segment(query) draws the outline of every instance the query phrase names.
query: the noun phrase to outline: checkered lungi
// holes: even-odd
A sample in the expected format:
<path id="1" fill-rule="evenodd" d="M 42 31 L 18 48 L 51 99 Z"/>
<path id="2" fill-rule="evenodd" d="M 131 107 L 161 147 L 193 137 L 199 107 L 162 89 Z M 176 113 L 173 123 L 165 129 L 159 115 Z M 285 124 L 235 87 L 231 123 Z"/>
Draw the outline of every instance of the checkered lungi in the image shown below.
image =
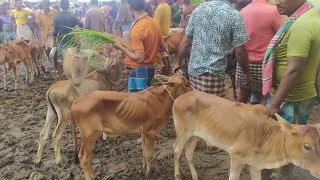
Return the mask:
<path id="1" fill-rule="evenodd" d="M 249 71 L 252 78 L 251 85 L 251 92 L 255 94 L 255 93 L 262 94 L 262 62 L 249 62 Z M 236 85 L 238 88 L 241 87 L 244 82 L 244 74 L 239 64 L 237 64 L 236 71 Z"/>
<path id="2" fill-rule="evenodd" d="M 308 120 L 311 113 L 313 109 L 317 102 L 317 97 L 313 97 L 313 98 L 302 101 L 294 102 L 285 102 L 281 105 L 279 115 L 290 123 L 292 124 L 296 124 L 307 125 Z M 267 106 L 270 105 L 270 104 L 272 100 L 272 96 L 268 96 L 270 97 L 267 100 Z"/>
<path id="3" fill-rule="evenodd" d="M 211 94 L 218 95 L 216 96 L 224 97 L 225 95 L 225 87 L 224 78 L 220 78 L 210 73 L 204 73 L 204 74 L 196 76 L 193 76 L 189 75 L 190 84 L 193 89 L 196 90 Z"/>
<path id="4" fill-rule="evenodd" d="M 155 72 L 155 68 L 152 64 L 151 66 L 146 66 L 135 68 L 129 69 L 128 86 L 128 92 L 137 92 L 145 89 L 151 85 L 151 82 L 154 77 Z"/>

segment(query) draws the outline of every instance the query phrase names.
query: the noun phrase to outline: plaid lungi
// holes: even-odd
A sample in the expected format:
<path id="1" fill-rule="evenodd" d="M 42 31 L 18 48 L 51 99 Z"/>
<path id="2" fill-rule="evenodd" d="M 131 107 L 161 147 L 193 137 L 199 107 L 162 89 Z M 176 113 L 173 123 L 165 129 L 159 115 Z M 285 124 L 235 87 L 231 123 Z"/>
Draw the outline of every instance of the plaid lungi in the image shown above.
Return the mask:
<path id="1" fill-rule="evenodd" d="M 309 118 L 309 116 L 312 111 L 313 107 L 317 102 L 317 97 L 313 97 L 313 98 L 302 101 L 296 102 L 285 102 L 281 105 L 279 115 L 290 123 L 305 125 L 306 125 Z M 269 96 L 268 100 L 267 98 L 267 106 L 271 103 L 272 99 L 272 96 Z"/>
<path id="2" fill-rule="evenodd" d="M 196 76 L 193 76 L 189 75 L 190 84 L 193 89 L 196 90 L 211 94 L 218 95 L 216 96 L 224 97 L 225 95 L 225 87 L 224 78 L 219 78 L 210 73 L 204 73 L 204 74 Z"/>
<path id="3" fill-rule="evenodd" d="M 251 92 L 254 93 L 262 94 L 262 62 L 254 62 L 256 63 L 249 62 L 249 71 L 252 78 L 251 85 Z M 244 83 L 245 83 L 244 77 L 244 73 L 238 63 L 236 69 L 236 85 L 238 88 L 243 86 L 241 85 Z"/>
<path id="4" fill-rule="evenodd" d="M 146 66 L 135 68 L 133 68 L 129 70 L 128 85 L 128 92 L 137 92 L 145 89 L 151 85 L 151 82 L 154 76 L 155 71 L 155 67 L 153 65 L 151 66 Z"/>

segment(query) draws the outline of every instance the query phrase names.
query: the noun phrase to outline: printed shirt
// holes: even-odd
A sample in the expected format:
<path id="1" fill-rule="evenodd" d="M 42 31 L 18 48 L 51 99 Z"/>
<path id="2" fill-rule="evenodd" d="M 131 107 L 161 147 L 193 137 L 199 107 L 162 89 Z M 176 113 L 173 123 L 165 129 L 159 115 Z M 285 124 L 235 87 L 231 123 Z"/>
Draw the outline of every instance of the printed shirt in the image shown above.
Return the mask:
<path id="1" fill-rule="evenodd" d="M 301 101 L 309 99 L 313 97 L 317 96 L 315 85 L 317 70 L 319 66 L 320 62 L 320 53 L 319 49 L 320 45 L 320 22 L 319 20 L 320 16 L 317 8 L 312 8 L 299 17 L 290 28 L 284 37 L 282 41 L 275 50 L 275 54 L 276 58 L 275 67 L 273 87 L 271 94 L 274 94 L 277 90 L 280 84 L 282 77 L 287 69 L 287 65 L 288 57 L 302 57 L 306 59 L 303 72 L 300 74 L 295 87 L 289 94 L 286 99 L 286 101 Z"/>
<path id="2" fill-rule="evenodd" d="M 227 62 L 225 58 L 229 51 L 233 47 L 238 47 L 244 44 L 248 39 L 248 38 L 241 14 L 233 8 L 227 0 L 211 0 L 213 1 L 206 2 L 197 7 L 193 12 L 190 18 L 185 34 L 193 38 L 190 59 L 188 69 L 188 73 L 193 76 L 200 75 L 208 72 L 219 77 L 223 77 Z"/>
<path id="3" fill-rule="evenodd" d="M 53 33 L 54 27 L 54 18 L 57 14 L 57 11 L 51 8 L 49 14 L 45 14 L 44 11 L 44 10 L 39 11 L 39 13 L 36 13 L 36 21 L 39 26 L 41 29 L 41 38 L 42 42 L 46 42 L 49 35 L 49 34 Z"/>
<path id="4" fill-rule="evenodd" d="M 28 17 L 32 12 L 33 11 L 27 8 L 22 8 L 22 9 L 18 11 L 19 10 L 14 9 L 11 13 L 11 16 L 14 18 L 17 25 L 27 25 L 28 21 Z"/>
<path id="5" fill-rule="evenodd" d="M 267 4 L 267 0 L 253 0 L 251 3 L 241 10 L 240 14 L 241 13 L 243 17 L 245 26 L 250 40 L 245 44 L 246 49 L 248 53 L 249 61 L 258 61 L 262 62 L 263 59 L 268 46 L 271 40 L 283 23 L 283 20 L 281 16 L 278 12 L 275 6 Z"/>

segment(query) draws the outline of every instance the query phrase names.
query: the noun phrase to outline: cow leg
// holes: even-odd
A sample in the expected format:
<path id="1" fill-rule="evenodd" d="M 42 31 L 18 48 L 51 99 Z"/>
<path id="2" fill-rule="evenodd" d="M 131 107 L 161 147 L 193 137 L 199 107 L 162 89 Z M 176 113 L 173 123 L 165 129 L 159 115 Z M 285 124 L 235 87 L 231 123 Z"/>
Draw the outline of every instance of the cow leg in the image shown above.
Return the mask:
<path id="1" fill-rule="evenodd" d="M 145 141 L 144 144 L 146 164 L 146 174 L 147 180 L 150 176 L 151 172 L 151 161 L 153 157 L 153 144 L 154 146 L 155 133 L 149 133 L 151 134 L 146 134 L 144 140 L 141 141 Z"/>
<path id="2" fill-rule="evenodd" d="M 180 180 L 181 178 L 179 169 L 180 165 L 179 162 L 181 155 L 186 143 L 190 138 L 191 137 L 188 137 L 181 135 L 177 132 L 177 137 L 175 142 L 173 146 L 174 152 L 174 160 L 175 166 L 174 175 L 176 180 Z"/>
<path id="3" fill-rule="evenodd" d="M 97 131 L 93 133 L 88 135 L 82 135 L 82 144 L 78 155 L 80 162 L 80 164 L 84 173 L 85 177 L 86 180 L 93 180 L 95 177 L 94 171 L 92 165 L 92 152 L 95 146 L 95 144 L 98 138 L 101 136 L 102 132 Z"/>
<path id="4" fill-rule="evenodd" d="M 240 178 L 240 174 L 245 164 L 242 161 L 239 155 L 236 155 L 230 154 L 230 173 L 229 180 L 239 180 Z"/>
<path id="5" fill-rule="evenodd" d="M 197 144 L 198 138 L 196 137 L 192 137 L 185 145 L 185 154 L 190 170 L 192 175 L 192 179 L 194 180 L 198 180 L 198 176 L 193 162 L 193 154 Z"/>
<path id="6" fill-rule="evenodd" d="M 143 170 L 145 173 L 146 169 L 146 159 L 145 144 L 145 135 L 143 134 L 141 134 L 142 147 L 143 157 Z"/>
<path id="7" fill-rule="evenodd" d="M 251 180 L 261 180 L 261 170 L 257 170 L 257 169 L 251 166 L 250 169 Z"/>
<path id="8" fill-rule="evenodd" d="M 15 82 L 15 90 L 19 89 L 18 88 L 18 82 L 17 73 L 16 64 L 14 61 L 12 64 L 12 69 Z"/>
<path id="9" fill-rule="evenodd" d="M 54 145 L 55 156 L 55 160 L 57 165 L 61 163 L 61 138 L 62 134 L 64 131 L 67 123 L 63 116 L 62 117 L 62 113 L 60 109 L 56 109 L 58 114 L 58 122 L 56 127 L 52 136 Z"/>
<path id="10" fill-rule="evenodd" d="M 3 70 L 4 68 L 4 88 L 6 91 L 7 87 L 7 78 L 8 70 L 6 66 L 6 64 L 2 65 L 4 66 Z"/>
<path id="11" fill-rule="evenodd" d="M 35 72 L 32 60 L 31 58 L 29 61 L 28 59 L 28 64 L 30 68 L 30 81 L 31 83 L 34 79 L 34 72 Z"/>
<path id="12" fill-rule="evenodd" d="M 25 81 L 28 82 L 28 76 L 29 78 L 31 71 L 30 73 L 30 68 L 27 62 L 25 61 L 27 60 L 23 60 L 23 63 L 26 69 L 26 76 Z"/>
<path id="13" fill-rule="evenodd" d="M 48 138 L 50 129 L 52 125 L 52 124 L 57 117 L 57 116 L 53 110 L 50 104 L 48 102 L 47 114 L 45 123 L 44 127 L 40 133 L 40 136 L 38 150 L 35 162 L 35 164 L 37 164 L 41 161 L 41 157 L 44 145 L 45 145 L 46 141 Z"/>

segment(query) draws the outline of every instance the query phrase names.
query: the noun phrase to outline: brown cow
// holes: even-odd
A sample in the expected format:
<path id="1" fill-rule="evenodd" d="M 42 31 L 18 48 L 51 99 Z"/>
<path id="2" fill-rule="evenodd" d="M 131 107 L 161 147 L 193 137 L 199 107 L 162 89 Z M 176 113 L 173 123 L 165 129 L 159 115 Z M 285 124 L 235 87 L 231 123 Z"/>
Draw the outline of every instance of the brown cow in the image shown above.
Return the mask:
<path id="1" fill-rule="evenodd" d="M 47 114 L 44 128 L 42 130 L 40 133 L 40 137 L 38 150 L 37 155 L 35 162 L 37 164 L 41 161 L 41 157 L 44 146 L 53 122 L 57 121 L 57 125 L 52 135 L 54 147 L 56 164 L 59 164 L 61 162 L 60 143 L 61 137 L 64 130 L 66 126 L 67 120 L 70 116 L 69 114 L 71 105 L 75 99 L 84 94 L 91 91 L 98 90 L 111 90 L 114 83 L 111 79 L 116 79 L 121 77 L 122 73 L 122 60 L 114 59 L 106 62 L 110 63 L 103 68 L 96 69 L 88 75 L 83 77 L 69 80 L 59 81 L 50 87 L 46 94 L 47 104 Z M 104 64 L 106 61 L 104 58 Z"/>
<path id="2" fill-rule="evenodd" d="M 166 42 L 168 49 L 169 54 L 177 54 L 179 49 L 179 46 L 185 34 L 185 30 L 183 28 L 182 30 L 177 32 L 173 31 L 170 32 L 169 36 L 166 40 Z"/>
<path id="3" fill-rule="evenodd" d="M 175 75 L 168 78 L 168 82 L 159 87 L 152 87 L 137 93 L 128 93 L 107 91 L 94 91 L 80 97 L 73 103 L 71 107 L 73 139 L 74 139 L 74 153 L 75 159 L 77 162 L 79 157 L 86 180 L 92 180 L 95 176 L 91 163 L 92 151 L 98 138 L 104 133 L 109 137 L 115 137 L 131 133 L 141 133 L 142 137 L 143 161 L 143 167 L 148 178 L 150 174 L 151 162 L 153 155 L 153 147 L 155 136 L 159 130 L 169 118 L 174 99 L 188 91 L 186 78 L 180 75 Z M 75 123 L 79 127 L 82 139 L 82 143 L 80 151 L 78 156 L 77 149 L 77 137 Z"/>
<path id="4" fill-rule="evenodd" d="M 278 122 L 272 119 L 270 114 L 266 107 L 262 105 L 257 105 L 253 106 L 234 102 L 212 95 L 196 91 L 181 96 L 176 100 L 173 106 L 173 115 L 177 138 L 174 144 L 175 172 L 175 179 L 180 179 L 179 164 L 179 160 L 184 147 L 186 157 L 194 180 L 198 178 L 193 161 L 193 153 L 199 138 L 203 139 L 210 145 L 215 146 L 228 152 L 230 156 L 230 173 L 229 180 L 239 180 L 242 169 L 246 164 L 250 166 L 251 179 L 256 180 L 261 179 L 261 169 L 267 169 L 278 168 L 289 163 L 296 165 L 309 170 L 313 176 L 320 177 L 320 125 L 310 125 L 306 126 L 300 125 L 292 125 L 276 114 Z"/>
<path id="5" fill-rule="evenodd" d="M 13 73 L 15 81 L 15 89 L 17 89 L 18 85 L 18 79 L 16 71 L 16 65 L 18 61 L 22 61 L 24 64 L 26 68 L 26 82 L 30 76 L 30 81 L 33 81 L 33 76 L 34 78 L 31 58 L 29 52 L 28 44 L 23 40 L 16 40 L 14 41 L 6 44 L 0 45 L 0 64 L 3 64 L 4 70 L 4 89 L 7 89 L 7 73 L 10 68 L 12 68 Z"/>
<path id="6" fill-rule="evenodd" d="M 38 74 L 37 75 L 39 78 L 40 74 L 40 67 L 44 74 L 45 73 L 44 60 L 45 51 L 42 42 L 39 40 L 32 40 L 29 42 L 30 54 L 30 55 L 33 61 L 34 69 L 36 69 Z"/>

